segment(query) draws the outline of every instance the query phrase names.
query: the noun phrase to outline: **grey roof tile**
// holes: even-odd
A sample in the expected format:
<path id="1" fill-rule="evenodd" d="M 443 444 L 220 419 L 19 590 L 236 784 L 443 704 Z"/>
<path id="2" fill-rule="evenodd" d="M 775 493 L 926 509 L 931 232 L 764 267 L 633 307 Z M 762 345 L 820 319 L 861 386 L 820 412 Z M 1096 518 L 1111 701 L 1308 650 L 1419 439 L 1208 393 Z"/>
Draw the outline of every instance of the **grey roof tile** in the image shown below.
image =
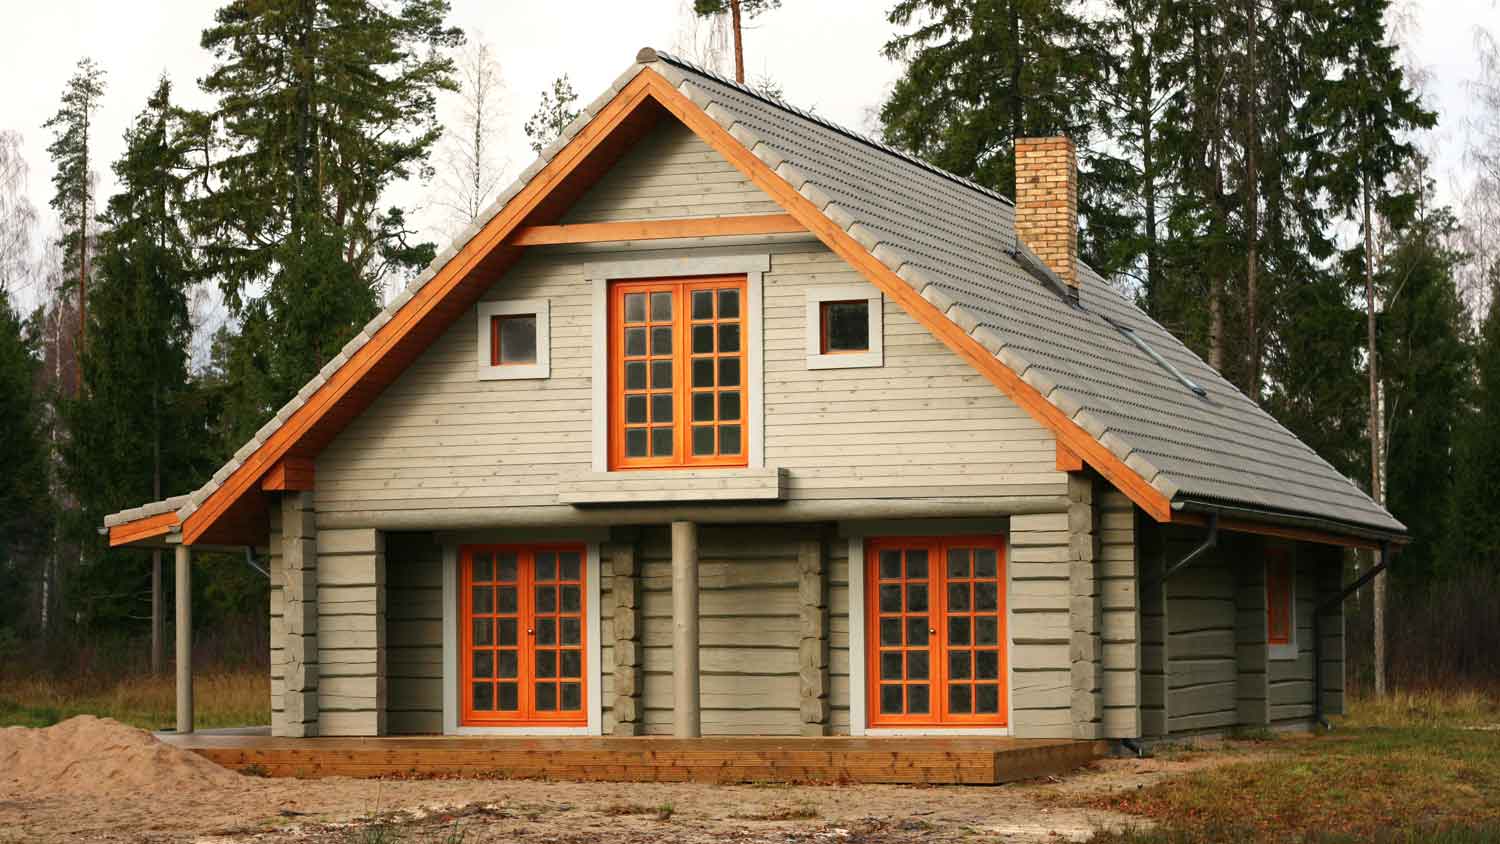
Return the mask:
<path id="1" fill-rule="evenodd" d="M 676 68 L 687 80 L 681 87 L 722 125 L 731 125 L 771 149 L 806 182 L 793 185 L 842 227 L 860 232 L 859 241 L 899 250 L 905 260 L 896 273 L 961 324 L 974 322 L 972 335 L 1057 406 L 1072 416 L 1165 494 L 1266 507 L 1389 530 L 1401 530 L 1399 522 L 1084 265 L 1080 265 L 1082 307 L 1074 307 L 1015 258 L 1014 205 L 995 192 L 669 56 L 658 51 L 659 64 Z M 1209 394 L 1200 400 L 1103 318 L 1128 327 Z"/>

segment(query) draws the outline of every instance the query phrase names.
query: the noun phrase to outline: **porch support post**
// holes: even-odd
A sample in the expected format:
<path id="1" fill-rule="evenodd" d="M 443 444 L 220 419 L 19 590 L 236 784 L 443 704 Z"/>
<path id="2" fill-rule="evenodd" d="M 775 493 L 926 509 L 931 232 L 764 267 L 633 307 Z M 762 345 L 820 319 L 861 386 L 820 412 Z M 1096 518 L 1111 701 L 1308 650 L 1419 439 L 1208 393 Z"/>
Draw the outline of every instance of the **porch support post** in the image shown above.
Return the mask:
<path id="1" fill-rule="evenodd" d="M 285 735 L 289 737 L 309 737 L 318 735 L 319 717 L 319 676 L 318 549 L 313 492 L 285 492 L 281 495 L 282 563 L 283 567 L 284 683 L 283 703 Z"/>
<path id="2" fill-rule="evenodd" d="M 678 521 L 671 525 L 672 557 L 674 715 L 673 720 L 674 736 L 681 738 L 701 737 L 700 701 L 698 532 L 696 523 Z"/>
<path id="3" fill-rule="evenodd" d="M 799 674 L 801 731 L 804 736 L 823 736 L 828 734 L 830 710 L 829 693 L 829 623 L 826 564 L 823 540 L 814 538 L 802 540 L 799 545 L 799 593 L 801 634 L 799 654 Z"/>
<path id="4" fill-rule="evenodd" d="M 175 589 L 176 701 L 176 730 L 178 734 L 192 733 L 194 728 L 192 658 L 192 605 L 191 548 L 180 543 L 175 549 Z"/>

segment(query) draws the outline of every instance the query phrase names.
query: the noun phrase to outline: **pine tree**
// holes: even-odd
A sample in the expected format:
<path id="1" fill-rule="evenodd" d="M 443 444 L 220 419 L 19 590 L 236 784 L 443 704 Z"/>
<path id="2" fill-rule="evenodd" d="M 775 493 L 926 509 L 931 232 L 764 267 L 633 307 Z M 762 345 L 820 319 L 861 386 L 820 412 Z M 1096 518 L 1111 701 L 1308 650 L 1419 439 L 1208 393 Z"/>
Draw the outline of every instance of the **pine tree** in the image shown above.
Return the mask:
<path id="1" fill-rule="evenodd" d="M 1398 229 L 1411 216 L 1415 198 L 1410 190 L 1392 190 L 1390 180 L 1415 153 L 1408 133 L 1435 125 L 1435 115 L 1423 108 L 1409 88 L 1384 28 L 1389 0 L 1339 0 L 1327 7 L 1323 37 L 1317 42 L 1329 62 L 1338 69 L 1309 91 L 1309 111 L 1321 134 L 1311 170 L 1321 175 L 1334 212 L 1359 217 L 1364 242 L 1353 250 L 1363 259 L 1367 332 L 1366 343 L 1370 492 L 1377 502 L 1383 500 L 1379 358 L 1377 327 L 1376 264 L 1378 260 L 1374 224 L 1377 214 Z M 1384 629 L 1387 578 L 1382 574 L 1374 582 L 1375 693 L 1382 696 L 1385 690 Z"/>
<path id="2" fill-rule="evenodd" d="M 538 154 L 560 137 L 562 132 L 580 113 L 573 105 L 578 98 L 566 73 L 554 80 L 550 89 L 543 91 L 537 109 L 525 124 L 524 129 L 533 151 Z"/>
<path id="3" fill-rule="evenodd" d="M 47 147 L 56 169 L 53 178 L 55 192 L 50 204 L 59 216 L 65 272 L 76 281 L 79 318 L 79 349 L 86 345 L 87 294 L 91 245 L 89 231 L 93 211 L 91 155 L 93 120 L 104 91 L 104 71 L 89 57 L 79 61 L 76 72 L 65 85 L 58 112 L 42 126 L 53 131 L 54 141 Z"/>
<path id="4" fill-rule="evenodd" d="M 1475 379 L 1473 400 L 1461 419 L 1455 458 L 1456 468 L 1449 523 L 1456 528 L 1446 532 L 1441 558 L 1448 571 L 1500 570 L 1500 519 L 1495 518 L 1493 503 L 1496 489 L 1500 489 L 1500 426 L 1494 422 L 1500 418 L 1500 294 L 1500 272 L 1492 265 L 1490 272 L 1488 306 L 1480 328 L 1474 361 Z"/>
<path id="5" fill-rule="evenodd" d="M 1081 247 L 1082 258 L 1108 277 L 1130 263 L 1132 256 L 1117 255 L 1118 231 L 1134 229 L 1134 218 L 1122 223 L 1122 170 L 1105 143 L 1090 146 L 1098 124 L 1097 103 L 1111 57 L 1102 49 L 1098 27 L 1084 19 L 1080 2 L 1037 3 L 1020 0 L 976 4 L 962 0 L 902 0 L 888 13 L 889 22 L 903 29 L 883 49 L 888 58 L 905 62 L 905 70 L 879 112 L 886 141 L 951 172 L 1013 197 L 1015 188 L 1013 140 L 1020 137 L 1069 134 L 1080 148 L 1079 204 L 1085 222 Z"/>
<path id="6" fill-rule="evenodd" d="M 1398 179 L 1398 188 L 1419 198 L 1418 211 L 1408 227 L 1396 234 L 1375 281 L 1385 306 L 1381 322 L 1382 391 L 1384 395 L 1387 503 L 1392 513 L 1409 527 L 1411 542 L 1402 550 L 1400 566 L 1392 570 L 1396 580 L 1412 586 L 1431 580 L 1439 571 L 1439 547 L 1451 532 L 1448 520 L 1455 481 L 1456 438 L 1463 408 L 1468 405 L 1473 358 L 1470 322 L 1457 288 L 1455 268 L 1463 257 L 1444 246 L 1454 238 L 1457 222 L 1448 208 L 1429 208 L 1435 187 L 1426 174 L 1425 163 L 1419 159 Z"/>
<path id="7" fill-rule="evenodd" d="M 104 515 L 199 483 L 192 466 L 195 420 L 187 415 L 189 322 L 186 290 L 198 275 L 194 245 L 181 220 L 192 172 L 182 113 L 172 105 L 170 81 L 162 79 L 126 135 L 126 152 L 113 166 L 120 190 L 108 203 L 90 322 L 91 342 L 82 355 L 84 388 L 79 399 L 62 404 L 67 433 L 62 452 L 67 485 L 78 500 L 79 508 L 70 525 L 74 539 L 84 550 L 84 567 L 72 593 L 86 624 L 124 626 L 136 612 L 135 596 L 144 592 L 137 554 L 107 551 L 95 531 Z"/>
<path id="8" fill-rule="evenodd" d="M 733 37 L 736 81 L 742 84 L 746 82 L 744 63 L 742 32 L 744 21 L 753 19 L 766 11 L 780 7 L 782 0 L 693 0 L 694 13 L 701 17 L 711 17 L 728 13 L 731 18 L 731 26 Z"/>
<path id="9" fill-rule="evenodd" d="M 48 446 L 42 428 L 42 410 L 36 389 L 39 365 L 37 326 L 24 324 L 14 308 L 9 290 L 0 285 L 0 455 L 4 455 L 5 471 L 0 472 L 0 640 L 7 634 L 24 634 L 41 619 L 34 613 L 48 555 L 53 513 L 50 504 L 48 469 Z"/>
<path id="10" fill-rule="evenodd" d="M 208 162 L 201 177 L 209 189 L 189 206 L 196 234 L 205 245 L 208 271 L 218 278 L 232 313 L 246 322 L 259 321 L 263 329 L 243 336 L 257 348 L 259 372 L 238 374 L 243 386 L 258 391 L 253 400 L 261 418 L 298 390 L 377 311 L 386 275 L 415 272 L 436 254 L 432 243 L 411 244 L 404 209 L 387 205 L 389 188 L 400 179 L 430 176 L 429 153 L 440 135 L 436 114 L 436 92 L 456 89 L 448 50 L 462 43 L 462 33 L 446 24 L 447 0 L 234 0 L 218 10 L 201 40 L 217 61 L 201 86 L 218 104 L 198 129 Z M 250 292 L 263 283 L 266 294 L 256 299 Z"/>

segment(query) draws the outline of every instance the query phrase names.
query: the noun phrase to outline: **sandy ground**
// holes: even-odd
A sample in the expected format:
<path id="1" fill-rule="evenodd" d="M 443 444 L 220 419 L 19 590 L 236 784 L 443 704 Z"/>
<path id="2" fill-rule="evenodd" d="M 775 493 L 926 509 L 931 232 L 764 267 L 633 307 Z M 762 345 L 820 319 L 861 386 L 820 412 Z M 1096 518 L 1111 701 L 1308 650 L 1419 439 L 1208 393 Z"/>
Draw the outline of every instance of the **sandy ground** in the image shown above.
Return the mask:
<path id="1" fill-rule="evenodd" d="M 888 842 L 998 840 L 1021 843 L 1087 840 L 1095 829 L 1143 825 L 1137 818 L 1069 806 L 1093 795 L 1141 787 L 1194 767 L 1247 758 L 1241 755 L 1190 754 L 1174 759 L 1106 760 L 1066 778 L 996 787 L 797 786 L 735 786 L 462 780 L 380 781 L 334 778 L 310 781 L 261 779 L 230 772 L 157 742 L 147 734 L 106 720 L 79 718 L 46 730 L 0 729 L 0 842 L 155 841 L 240 842 L 354 842 L 368 839 L 370 830 L 382 826 L 404 842 L 449 842 L 460 831 L 464 842 L 633 843 L 695 844 L 699 842 Z"/>

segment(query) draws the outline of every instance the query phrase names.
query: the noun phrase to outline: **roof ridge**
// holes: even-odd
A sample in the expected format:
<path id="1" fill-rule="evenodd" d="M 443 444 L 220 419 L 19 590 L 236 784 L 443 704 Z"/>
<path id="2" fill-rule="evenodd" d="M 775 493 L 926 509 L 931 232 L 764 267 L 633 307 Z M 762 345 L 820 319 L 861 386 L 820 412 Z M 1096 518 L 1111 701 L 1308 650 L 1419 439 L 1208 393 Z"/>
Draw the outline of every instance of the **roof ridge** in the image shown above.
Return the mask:
<path id="1" fill-rule="evenodd" d="M 744 84 L 727 78 L 715 71 L 703 67 L 668 52 L 649 47 L 640 53 L 643 61 L 648 51 L 658 59 L 714 80 L 770 105 L 816 123 L 856 141 L 878 149 L 943 178 L 1014 207 L 1014 201 L 993 189 L 934 165 L 916 156 L 817 114 L 798 107 L 788 102 L 770 97 Z"/>

